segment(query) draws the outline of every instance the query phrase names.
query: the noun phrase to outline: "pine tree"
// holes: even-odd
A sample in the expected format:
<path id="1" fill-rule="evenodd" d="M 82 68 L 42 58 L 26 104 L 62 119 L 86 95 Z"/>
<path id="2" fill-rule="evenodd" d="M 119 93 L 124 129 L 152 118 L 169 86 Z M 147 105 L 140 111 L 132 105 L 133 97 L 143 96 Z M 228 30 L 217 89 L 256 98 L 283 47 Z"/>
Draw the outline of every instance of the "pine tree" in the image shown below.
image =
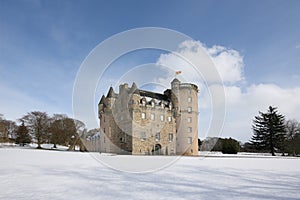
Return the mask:
<path id="1" fill-rule="evenodd" d="M 16 132 L 16 143 L 21 145 L 24 146 L 26 144 L 31 142 L 31 138 L 29 134 L 29 132 L 27 128 L 24 124 L 24 122 L 22 122 L 22 123 L 18 128 Z"/>
<path id="2" fill-rule="evenodd" d="M 259 116 L 255 116 L 255 119 L 253 120 L 253 124 L 252 128 L 254 133 L 250 141 L 253 146 L 258 150 L 269 150 L 274 157 L 276 149 L 280 149 L 283 153 L 284 149 L 284 145 L 285 131 L 286 131 L 285 126 L 285 120 L 284 116 L 278 113 L 276 107 L 272 107 L 270 106 L 268 111 L 265 113 L 259 112 Z"/>

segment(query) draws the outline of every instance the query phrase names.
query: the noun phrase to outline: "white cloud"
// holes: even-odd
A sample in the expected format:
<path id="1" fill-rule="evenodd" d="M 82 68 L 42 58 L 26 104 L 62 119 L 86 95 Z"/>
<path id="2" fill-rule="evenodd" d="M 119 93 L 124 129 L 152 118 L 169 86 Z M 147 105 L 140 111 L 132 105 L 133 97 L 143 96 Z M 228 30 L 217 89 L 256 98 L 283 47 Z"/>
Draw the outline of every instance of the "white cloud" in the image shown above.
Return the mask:
<path id="1" fill-rule="evenodd" d="M 199 95 L 200 120 L 199 125 L 200 137 L 204 137 L 203 131 L 207 131 L 210 120 L 212 114 L 211 99 L 209 91 L 213 89 L 220 88 L 209 82 L 214 80 L 210 76 L 206 64 L 202 62 L 203 54 L 202 50 L 210 56 L 224 82 L 224 87 L 226 98 L 226 109 L 227 113 L 222 135 L 226 137 L 233 137 L 243 141 L 249 140 L 252 134 L 251 127 L 253 117 L 258 114 L 258 111 L 266 111 L 269 105 L 278 107 L 280 113 L 284 114 L 287 119 L 294 118 L 300 121 L 300 100 L 300 85 L 293 88 L 283 88 L 274 84 L 254 84 L 242 87 L 240 86 L 241 81 L 246 80 L 243 73 L 244 67 L 243 56 L 236 50 L 217 45 L 210 48 L 198 41 L 187 41 L 181 44 L 177 52 L 161 55 L 157 63 L 162 65 L 174 67 L 174 70 L 183 70 L 184 79 L 192 82 L 198 79 L 199 84 L 199 75 L 191 70 L 185 70 L 190 68 L 189 64 L 178 57 L 175 53 L 180 53 L 198 65 L 204 74 L 209 75 L 205 77 L 208 82 L 208 87 L 201 83 L 201 88 Z"/>
<path id="2" fill-rule="evenodd" d="M 182 43 L 179 47 L 178 51 L 176 52 L 161 55 L 156 64 L 167 66 L 171 66 L 175 70 L 182 70 L 184 75 L 186 75 L 193 80 L 199 79 L 199 74 L 192 69 L 191 64 L 187 61 L 194 63 L 200 71 L 204 79 L 208 82 L 212 82 L 217 81 L 213 71 L 215 66 L 220 76 L 224 82 L 232 84 L 240 81 L 244 79 L 243 74 L 244 63 L 243 62 L 243 58 L 238 51 L 220 46 L 216 45 L 210 48 L 198 41 L 189 40 Z M 206 60 L 208 54 L 211 59 L 212 63 Z M 185 57 L 188 61 L 184 60 L 179 56 L 176 53 Z"/>
<path id="3" fill-rule="evenodd" d="M 243 74 L 243 70 L 244 66 L 243 62 L 243 58 L 239 53 L 238 51 L 231 49 L 226 49 L 225 47 L 219 46 L 214 46 L 211 48 L 206 48 L 207 53 L 208 52 L 212 59 L 224 82 L 234 83 L 240 81 L 244 79 Z"/>

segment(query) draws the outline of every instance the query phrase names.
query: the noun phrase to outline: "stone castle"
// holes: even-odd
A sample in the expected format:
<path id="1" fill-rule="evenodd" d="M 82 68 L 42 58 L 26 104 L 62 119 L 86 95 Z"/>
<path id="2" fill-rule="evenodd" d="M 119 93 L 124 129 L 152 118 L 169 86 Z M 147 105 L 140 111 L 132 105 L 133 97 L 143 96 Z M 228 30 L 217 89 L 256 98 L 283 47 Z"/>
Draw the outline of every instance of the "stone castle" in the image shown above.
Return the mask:
<path id="1" fill-rule="evenodd" d="M 111 86 L 106 97 L 103 95 L 98 105 L 98 111 L 100 122 L 100 151 L 107 153 L 142 155 L 198 155 L 198 87 L 190 83 L 181 83 L 176 77 L 171 83 L 171 89 L 165 90 L 163 94 L 138 89 L 137 85 L 134 82 L 130 88 L 127 83 L 119 85 L 119 94 L 115 93 Z"/>

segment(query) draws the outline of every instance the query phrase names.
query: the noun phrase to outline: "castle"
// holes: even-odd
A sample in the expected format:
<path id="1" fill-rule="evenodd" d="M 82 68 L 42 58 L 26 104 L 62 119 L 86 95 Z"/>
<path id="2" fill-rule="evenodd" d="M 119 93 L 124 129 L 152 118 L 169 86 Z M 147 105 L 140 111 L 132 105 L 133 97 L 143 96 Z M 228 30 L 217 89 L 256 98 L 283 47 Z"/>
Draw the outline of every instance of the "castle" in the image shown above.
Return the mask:
<path id="1" fill-rule="evenodd" d="M 138 155 L 198 155 L 198 87 L 190 83 L 181 83 L 176 77 L 171 83 L 171 89 L 165 90 L 163 94 L 138 89 L 134 82 L 130 88 L 127 83 L 119 85 L 119 94 L 115 93 L 111 86 L 106 97 L 103 95 L 98 105 L 98 114 L 100 121 L 100 151 L 107 153 L 127 154 Z"/>

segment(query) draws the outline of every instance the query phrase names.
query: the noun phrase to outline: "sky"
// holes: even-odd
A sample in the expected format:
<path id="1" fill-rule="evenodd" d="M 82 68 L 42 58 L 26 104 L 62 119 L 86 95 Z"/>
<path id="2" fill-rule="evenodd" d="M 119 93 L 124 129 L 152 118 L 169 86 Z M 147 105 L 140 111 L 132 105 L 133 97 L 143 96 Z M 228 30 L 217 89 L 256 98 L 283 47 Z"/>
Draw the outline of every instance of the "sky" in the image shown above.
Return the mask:
<path id="1" fill-rule="evenodd" d="M 135 28 L 150 27 L 160 27 L 175 30 L 187 35 L 194 40 L 185 43 L 179 44 L 178 51 L 197 62 L 199 49 L 204 50 L 211 58 L 224 82 L 224 87 L 226 98 L 226 115 L 223 131 L 219 134 L 223 137 L 232 137 L 242 141 L 248 141 L 252 134 L 251 129 L 252 119 L 260 111 L 266 111 L 269 105 L 278 107 L 279 112 L 285 115 L 287 119 L 295 119 L 300 121 L 300 54 L 300 2 L 291 0 L 261 1 L 256 0 L 196 1 L 137 1 L 133 0 L 123 1 L 100 1 L 67 0 L 63 1 L 49 0 L 0 0 L 0 112 L 7 119 L 16 120 L 28 112 L 37 110 L 46 112 L 50 115 L 56 113 L 63 113 L 73 116 L 72 103 L 72 92 L 77 73 L 84 60 L 97 45 L 113 35 Z M 100 81 L 94 99 L 100 98 L 102 94 L 106 94 L 109 85 L 114 85 L 122 74 L 134 67 L 148 62 L 174 66 L 174 70 L 182 70 L 186 80 L 193 79 L 183 67 L 171 52 L 148 49 L 134 52 L 120 58 L 113 63 L 110 71 L 106 71 L 104 83 Z M 203 139 L 209 122 L 210 116 L 208 107 L 209 97 L 207 93 L 208 87 L 199 92 L 199 135 Z"/>

